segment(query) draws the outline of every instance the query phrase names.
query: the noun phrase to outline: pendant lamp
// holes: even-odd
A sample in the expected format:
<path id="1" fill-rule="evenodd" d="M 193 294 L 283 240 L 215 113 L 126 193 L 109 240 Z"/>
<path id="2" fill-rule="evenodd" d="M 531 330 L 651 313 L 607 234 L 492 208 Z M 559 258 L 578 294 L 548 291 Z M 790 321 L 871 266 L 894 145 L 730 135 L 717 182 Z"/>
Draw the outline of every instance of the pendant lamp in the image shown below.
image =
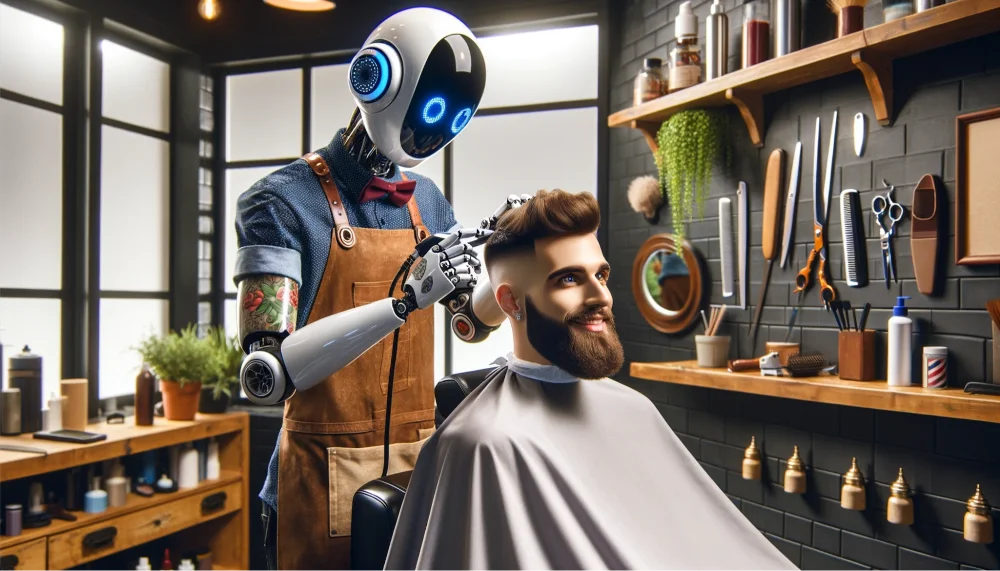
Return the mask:
<path id="1" fill-rule="evenodd" d="M 327 0 L 264 0 L 265 3 L 279 8 L 298 11 L 315 12 L 331 10 L 337 6 L 334 2 Z"/>

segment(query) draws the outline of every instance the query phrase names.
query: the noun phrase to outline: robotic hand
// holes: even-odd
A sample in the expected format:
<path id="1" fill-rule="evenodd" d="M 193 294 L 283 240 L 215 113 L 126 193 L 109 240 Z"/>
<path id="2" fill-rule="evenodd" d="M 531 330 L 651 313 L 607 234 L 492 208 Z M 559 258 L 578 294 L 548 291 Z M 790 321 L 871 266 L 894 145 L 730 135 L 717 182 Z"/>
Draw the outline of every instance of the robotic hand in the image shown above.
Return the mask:
<path id="1" fill-rule="evenodd" d="M 404 295 L 398 299 L 390 297 L 365 305 L 353 308 L 321 319 L 291 333 L 273 334 L 260 342 L 260 347 L 245 357 L 240 372 L 240 382 L 249 399 L 256 404 L 273 405 L 285 401 L 297 390 L 307 390 L 348 365 L 404 323 L 409 313 L 429 307 L 459 289 L 475 288 L 481 265 L 474 247 L 485 242 L 493 230 L 479 228 L 459 230 L 450 234 L 437 234 L 422 241 L 404 263 L 397 278 L 416 262 L 413 272 L 405 281 L 403 287 Z"/>
<path id="2" fill-rule="evenodd" d="M 478 286 L 474 283 L 465 286 L 460 285 L 449 295 L 440 301 L 451 314 L 451 328 L 455 335 L 464 342 L 477 343 L 485 339 L 503 323 L 505 316 L 495 300 L 493 290 L 487 278 L 478 281 Z M 517 195 L 511 194 L 491 216 L 483 219 L 480 225 L 481 229 L 491 232 L 495 230 L 497 222 L 502 214 L 512 209 L 517 208 L 532 199 L 531 195 Z M 464 245 L 467 249 L 462 252 L 471 251 L 472 245 Z"/>

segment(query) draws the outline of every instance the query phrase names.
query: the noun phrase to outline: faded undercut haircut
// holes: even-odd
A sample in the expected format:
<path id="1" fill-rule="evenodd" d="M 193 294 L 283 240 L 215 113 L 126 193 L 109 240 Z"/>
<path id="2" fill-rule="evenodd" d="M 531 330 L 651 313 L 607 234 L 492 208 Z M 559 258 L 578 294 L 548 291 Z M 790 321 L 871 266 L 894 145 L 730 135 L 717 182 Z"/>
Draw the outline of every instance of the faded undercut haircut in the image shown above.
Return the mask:
<path id="1" fill-rule="evenodd" d="M 489 237 L 484 248 L 484 260 L 488 274 L 501 261 L 526 253 L 534 253 L 536 240 L 558 236 L 595 233 L 600 225 L 600 209 L 596 198 L 589 192 L 572 193 L 559 189 L 538 191 L 531 200 L 519 207 L 506 212 L 498 219 L 494 233 Z"/>

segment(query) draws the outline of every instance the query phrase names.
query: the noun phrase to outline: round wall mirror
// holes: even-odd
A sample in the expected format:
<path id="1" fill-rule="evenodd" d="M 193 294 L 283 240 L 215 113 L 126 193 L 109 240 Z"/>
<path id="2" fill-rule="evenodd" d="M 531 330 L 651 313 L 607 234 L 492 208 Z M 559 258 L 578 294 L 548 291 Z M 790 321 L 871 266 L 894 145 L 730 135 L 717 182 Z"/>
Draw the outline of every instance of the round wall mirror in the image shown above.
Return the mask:
<path id="1" fill-rule="evenodd" d="M 681 254 L 677 254 L 673 234 L 657 234 L 648 239 L 639 250 L 634 262 L 632 276 L 633 294 L 640 311 L 649 324 L 659 331 L 666 333 L 677 333 L 685 330 L 697 319 L 704 295 L 703 262 L 698 251 L 686 240 Z"/>

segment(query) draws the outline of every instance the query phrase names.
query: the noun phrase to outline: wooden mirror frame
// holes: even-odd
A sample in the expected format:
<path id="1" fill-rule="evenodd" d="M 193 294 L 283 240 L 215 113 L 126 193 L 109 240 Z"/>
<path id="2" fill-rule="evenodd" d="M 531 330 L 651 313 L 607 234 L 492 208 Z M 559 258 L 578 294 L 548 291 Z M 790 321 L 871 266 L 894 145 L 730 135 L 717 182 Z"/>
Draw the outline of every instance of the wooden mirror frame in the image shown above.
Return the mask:
<path id="1" fill-rule="evenodd" d="M 645 283 L 643 273 L 646 260 L 655 252 L 659 250 L 676 251 L 673 234 L 661 233 L 650 237 L 641 246 L 634 260 L 632 271 L 632 287 L 633 297 L 643 317 L 655 329 L 663 333 L 674 334 L 683 332 L 696 322 L 705 296 L 704 262 L 699 252 L 688 242 L 684 241 L 683 252 L 684 261 L 689 270 L 691 288 L 685 305 L 673 316 L 668 316 L 661 313 L 646 300 Z"/>

